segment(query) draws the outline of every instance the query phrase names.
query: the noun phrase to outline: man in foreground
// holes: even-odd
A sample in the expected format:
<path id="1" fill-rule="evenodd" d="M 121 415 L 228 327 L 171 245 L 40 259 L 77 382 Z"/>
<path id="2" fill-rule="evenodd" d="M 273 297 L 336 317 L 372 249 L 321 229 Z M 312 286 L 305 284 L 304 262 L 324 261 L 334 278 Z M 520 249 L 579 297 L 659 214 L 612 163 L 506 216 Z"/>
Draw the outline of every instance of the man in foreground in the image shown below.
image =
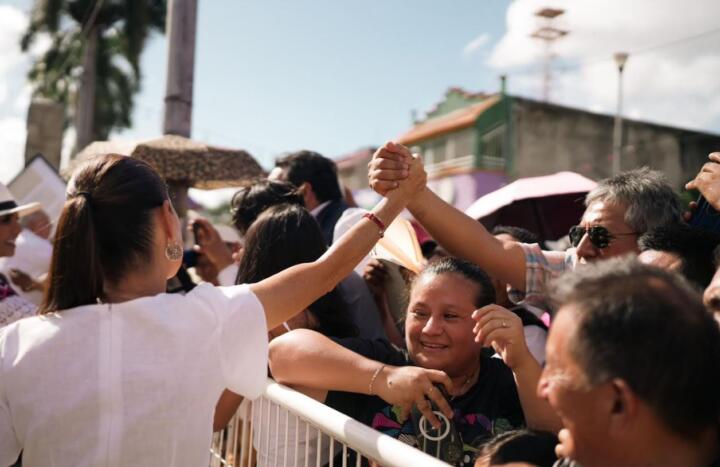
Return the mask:
<path id="1" fill-rule="evenodd" d="M 720 330 L 703 306 L 697 293 L 678 275 L 626 259 L 608 261 L 578 270 L 557 282 L 551 296 L 558 309 L 547 343 L 547 362 L 538 386 L 538 394 L 547 400 L 561 418 L 564 426 L 559 435 L 558 455 L 576 460 L 584 467 L 607 466 L 711 466 L 718 457 L 718 418 L 720 407 Z"/>

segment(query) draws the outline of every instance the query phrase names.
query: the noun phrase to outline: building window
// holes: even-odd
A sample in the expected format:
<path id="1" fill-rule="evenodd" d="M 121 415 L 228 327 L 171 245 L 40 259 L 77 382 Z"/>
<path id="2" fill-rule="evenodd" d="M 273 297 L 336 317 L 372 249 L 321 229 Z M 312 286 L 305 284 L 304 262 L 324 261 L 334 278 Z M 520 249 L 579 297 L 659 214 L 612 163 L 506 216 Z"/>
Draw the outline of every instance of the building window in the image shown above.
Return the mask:
<path id="1" fill-rule="evenodd" d="M 505 149 L 506 129 L 505 125 L 502 125 L 486 133 L 481 136 L 481 155 L 484 157 L 499 158 L 503 158 L 505 154 Z"/>
<path id="2" fill-rule="evenodd" d="M 452 137 L 454 142 L 455 156 L 457 158 L 475 155 L 475 138 L 476 130 L 473 128 L 468 128 L 453 134 Z"/>
<path id="3" fill-rule="evenodd" d="M 427 165 L 440 163 L 447 159 L 447 140 L 444 138 L 436 140 L 428 142 L 424 148 L 423 155 L 424 160 Z"/>
<path id="4" fill-rule="evenodd" d="M 423 160 L 425 165 L 431 165 L 435 163 L 434 154 L 432 147 L 426 147 L 423 151 Z"/>

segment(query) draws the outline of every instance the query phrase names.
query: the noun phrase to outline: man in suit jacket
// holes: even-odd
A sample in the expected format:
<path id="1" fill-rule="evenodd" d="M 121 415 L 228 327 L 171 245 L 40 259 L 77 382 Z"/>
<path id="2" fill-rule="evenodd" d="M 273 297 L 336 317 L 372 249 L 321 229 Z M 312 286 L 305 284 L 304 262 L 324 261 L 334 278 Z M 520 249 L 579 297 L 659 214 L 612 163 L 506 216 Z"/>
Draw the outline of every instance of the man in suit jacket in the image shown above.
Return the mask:
<path id="1" fill-rule="evenodd" d="M 337 175 L 337 168 L 333 161 L 313 151 L 303 150 L 286 155 L 276 161 L 276 165 L 269 175 L 269 179 L 289 182 L 296 187 L 303 198 L 305 206 L 319 223 L 323 235 L 328 246 L 333 243 L 335 226 L 343 213 L 351 214 L 351 210 L 356 210 L 358 215 L 362 215 L 365 211 L 355 207 L 351 207 L 344 201 Z M 368 336 L 373 339 L 386 337 L 377 306 L 367 285 L 361 277 L 354 272 L 339 284 L 340 293 L 354 318 L 361 336 Z"/>
<path id="2" fill-rule="evenodd" d="M 302 194 L 306 207 L 319 223 L 324 237 L 328 246 L 333 242 L 335 225 L 343 213 L 350 207 L 344 200 L 337 176 L 337 169 L 334 162 L 316 152 L 305 150 L 292 153 L 277 160 L 275 168 L 270 172 L 269 179 L 287 181 L 298 187 L 298 191 Z"/>

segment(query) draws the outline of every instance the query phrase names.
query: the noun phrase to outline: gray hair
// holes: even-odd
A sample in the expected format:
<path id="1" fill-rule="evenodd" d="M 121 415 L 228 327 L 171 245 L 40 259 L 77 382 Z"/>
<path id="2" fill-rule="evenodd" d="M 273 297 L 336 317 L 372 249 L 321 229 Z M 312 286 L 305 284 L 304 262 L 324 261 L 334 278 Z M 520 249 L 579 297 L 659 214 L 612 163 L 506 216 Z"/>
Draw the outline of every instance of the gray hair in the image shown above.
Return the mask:
<path id="1" fill-rule="evenodd" d="M 666 178 L 661 172 L 652 170 L 647 167 L 631 170 L 600 181 L 597 187 L 588 193 L 585 200 L 586 207 L 596 202 L 606 202 L 627 207 L 624 220 L 636 233 L 641 234 L 656 227 L 681 222 L 683 209 L 679 196 L 673 189 Z"/>

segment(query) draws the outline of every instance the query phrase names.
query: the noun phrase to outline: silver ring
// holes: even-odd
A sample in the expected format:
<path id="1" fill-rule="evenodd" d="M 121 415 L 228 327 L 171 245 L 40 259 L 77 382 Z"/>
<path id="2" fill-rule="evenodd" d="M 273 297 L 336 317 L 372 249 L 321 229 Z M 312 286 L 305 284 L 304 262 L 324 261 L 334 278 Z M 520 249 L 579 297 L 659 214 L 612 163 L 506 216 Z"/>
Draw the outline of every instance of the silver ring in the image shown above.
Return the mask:
<path id="1" fill-rule="evenodd" d="M 507 322 L 503 320 L 502 322 L 502 326 L 503 328 L 507 328 L 508 327 Z"/>

